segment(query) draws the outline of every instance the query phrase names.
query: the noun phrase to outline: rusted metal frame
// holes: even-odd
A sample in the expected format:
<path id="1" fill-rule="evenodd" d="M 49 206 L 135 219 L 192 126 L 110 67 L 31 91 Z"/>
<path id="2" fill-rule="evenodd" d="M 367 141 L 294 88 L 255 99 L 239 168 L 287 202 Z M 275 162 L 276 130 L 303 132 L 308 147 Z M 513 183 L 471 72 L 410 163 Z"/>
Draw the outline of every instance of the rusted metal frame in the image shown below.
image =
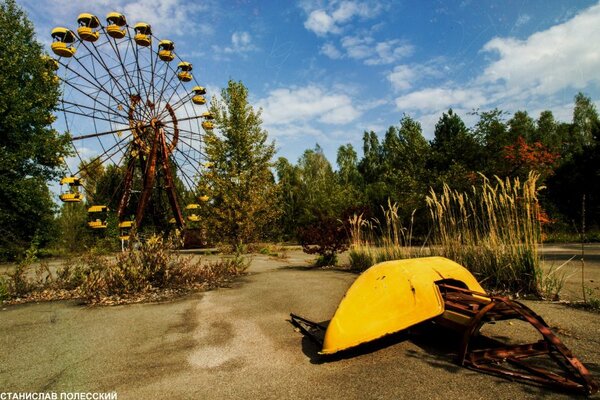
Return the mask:
<path id="1" fill-rule="evenodd" d="M 549 354 L 550 350 L 546 341 L 542 340 L 537 342 L 528 344 L 499 347 L 488 349 L 474 350 L 468 353 L 468 356 L 471 361 L 476 363 L 484 361 L 494 361 L 499 359 L 516 358 L 516 359 L 545 354 Z M 504 346 L 501 343 L 500 346 Z"/>
<path id="2" fill-rule="evenodd" d="M 153 122 L 152 126 L 154 134 L 152 145 L 148 158 L 147 164 L 144 173 L 144 177 L 142 193 L 138 205 L 135 216 L 136 223 L 139 227 L 142 221 L 147 203 L 152 193 L 153 186 L 156 175 L 156 166 L 160 142 L 159 137 L 162 131 Z"/>
<path id="3" fill-rule="evenodd" d="M 480 365 L 476 366 L 477 370 L 496 375 L 503 375 L 514 379 L 531 381 L 539 384 L 553 387 L 564 390 L 569 390 L 577 392 L 591 394 L 582 385 L 571 380 L 567 379 L 561 382 L 536 375 L 523 373 L 516 371 L 512 371 L 494 364 L 490 364 L 488 365 Z"/>
<path id="4" fill-rule="evenodd" d="M 523 304 L 519 302 L 501 298 L 500 300 L 516 311 L 518 311 L 522 314 L 526 321 L 530 322 L 542 335 L 547 342 L 552 345 L 559 354 L 567 361 L 568 365 L 574 369 L 580 377 L 584 380 L 587 390 L 594 391 L 589 394 L 598 392 L 598 386 L 593 380 L 588 370 L 572 353 L 550 329 L 544 320 L 532 310 Z"/>
<path id="5" fill-rule="evenodd" d="M 517 378 L 534 381 L 550 385 L 583 392 L 589 394 L 596 393 L 599 389 L 586 368 L 551 331 L 545 321 L 522 303 L 513 302 L 506 298 L 498 297 L 490 297 L 491 302 L 487 305 L 472 319 L 471 323 L 464 333 L 459 354 L 459 361 L 461 365 L 467 364 L 473 368 Z M 499 353 L 497 357 L 492 356 L 493 350 L 488 352 L 485 358 L 486 364 L 478 363 L 483 359 L 472 352 L 468 353 L 469 344 L 471 339 L 476 336 L 484 323 L 486 315 L 500 304 L 512 309 L 520 315 L 520 319 L 527 321 L 539 331 L 548 347 L 548 353 L 557 352 L 567 361 L 568 365 L 559 364 L 567 373 L 573 376 L 574 380 L 564 377 L 556 378 L 558 375 L 546 370 L 527 365 L 519 359 L 527 357 L 521 346 L 509 346 L 502 349 L 504 354 Z M 537 375 L 526 374 L 501 367 L 495 363 L 507 361 Z M 490 363 L 494 366 L 485 366 Z"/>
<path id="6" fill-rule="evenodd" d="M 177 226 L 181 228 L 184 227 L 184 221 L 180 206 L 177 200 L 175 189 L 174 180 L 172 174 L 171 167 L 169 164 L 169 156 L 170 152 L 167 145 L 164 134 L 160 134 L 161 147 L 161 151 L 162 165 L 164 172 L 166 184 L 166 188 L 167 196 L 169 200 Z"/>
<path id="7" fill-rule="evenodd" d="M 117 212 L 119 222 L 123 221 L 124 214 L 131 195 L 131 190 L 133 182 L 135 167 L 135 158 L 131 157 L 128 162 L 128 166 L 124 180 L 124 191 L 119 203 L 118 210 L 118 214 Z"/>
<path id="8" fill-rule="evenodd" d="M 179 137 L 178 121 L 177 119 L 174 111 L 168 103 L 167 103 L 165 107 L 168 111 L 171 117 L 171 121 L 173 124 L 173 136 L 171 142 L 168 146 L 168 152 L 169 154 L 174 150 L 172 149 L 176 148 Z M 163 135 L 161 136 L 165 136 L 164 133 L 164 129 L 163 131 Z M 166 144 L 166 139 L 165 142 Z"/>
<path id="9" fill-rule="evenodd" d="M 327 328 L 324 326 L 315 322 L 311 321 L 290 312 L 290 322 L 302 332 L 306 336 L 310 339 L 316 344 L 321 347 L 323 346 L 323 340 L 318 337 L 315 333 L 310 330 L 310 328 L 317 331 L 321 332 L 325 332 Z"/>

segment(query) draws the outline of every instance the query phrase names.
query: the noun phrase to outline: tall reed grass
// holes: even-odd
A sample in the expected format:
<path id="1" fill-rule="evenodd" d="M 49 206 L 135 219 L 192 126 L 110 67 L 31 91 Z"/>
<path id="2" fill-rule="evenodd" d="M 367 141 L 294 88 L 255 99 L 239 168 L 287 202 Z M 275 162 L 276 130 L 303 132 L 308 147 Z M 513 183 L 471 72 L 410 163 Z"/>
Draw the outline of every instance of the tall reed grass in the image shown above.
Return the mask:
<path id="1" fill-rule="evenodd" d="M 488 288 L 516 293 L 538 294 L 541 272 L 540 259 L 538 255 L 538 246 L 541 242 L 540 207 L 538 201 L 538 192 L 541 188 L 538 184 L 539 174 L 532 172 L 525 181 L 521 182 L 518 178 L 510 179 L 495 178 L 490 180 L 482 176 L 483 181 L 479 187 L 473 186 L 471 192 L 457 192 L 445 184 L 441 193 L 431 190 L 426 199 L 434 229 L 433 241 L 435 253 L 453 260 L 465 266 Z"/>
<path id="2" fill-rule="evenodd" d="M 385 220 L 381 222 L 378 218 L 365 219 L 362 214 L 349 217 L 349 221 L 351 243 L 349 255 L 351 269 L 357 271 L 363 271 L 376 263 L 392 260 L 410 258 L 416 255 L 426 255 L 426 249 L 412 246 L 412 229 L 414 218 L 414 211 L 408 226 L 404 225 L 399 215 L 399 205 L 388 200 L 387 207 L 382 207 Z"/>

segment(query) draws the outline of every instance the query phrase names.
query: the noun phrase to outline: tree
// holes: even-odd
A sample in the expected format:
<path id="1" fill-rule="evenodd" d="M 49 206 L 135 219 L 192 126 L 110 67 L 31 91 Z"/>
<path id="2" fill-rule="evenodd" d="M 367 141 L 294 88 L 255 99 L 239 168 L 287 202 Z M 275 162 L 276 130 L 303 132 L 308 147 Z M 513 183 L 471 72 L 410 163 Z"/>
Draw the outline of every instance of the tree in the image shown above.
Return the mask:
<path id="1" fill-rule="evenodd" d="M 49 126 L 55 119 L 53 112 L 59 99 L 59 86 L 51 65 L 40 44 L 35 40 L 33 26 L 21 9 L 17 7 L 14 0 L 0 1 L 0 45 L 4 55 L 0 64 L 0 222 L 3 231 L 0 237 L 0 247 L 5 256 L 15 256 L 18 249 L 26 246 L 35 236 L 43 242 L 47 238 L 55 207 L 45 182 L 58 176 L 61 171 L 62 158 L 68 154 L 68 136 L 59 134 Z"/>
<path id="2" fill-rule="evenodd" d="M 585 96 L 583 93 L 579 92 L 574 99 L 573 123 L 572 140 L 574 147 L 574 152 L 581 151 L 584 146 L 590 146 L 593 142 L 593 136 L 592 132 L 595 125 L 599 120 L 598 113 L 595 106 L 590 97 Z"/>
<path id="3" fill-rule="evenodd" d="M 215 236 L 236 246 L 256 240 L 265 234 L 271 223 L 277 219 L 279 212 L 277 205 L 277 189 L 271 169 L 272 165 L 271 161 L 275 151 L 274 143 L 268 143 L 268 133 L 262 129 L 261 111 L 256 111 L 248 101 L 248 90 L 242 83 L 229 80 L 227 88 L 222 90 L 220 99 L 213 97 L 209 111 L 214 115 L 216 130 L 207 132 L 205 136 L 205 150 L 208 160 L 213 165 L 200 180 L 200 187 L 210 188 L 212 200 L 210 205 L 209 224 Z"/>
<path id="4" fill-rule="evenodd" d="M 469 178 L 477 171 L 481 169 L 482 149 L 475 135 L 468 130 L 461 118 L 450 109 L 447 113 L 444 113 L 436 125 L 435 130 L 434 138 L 431 144 L 431 163 L 433 168 L 438 174 L 438 185 L 444 182 L 452 182 L 455 187 L 459 187 L 466 188 L 470 186 Z"/>
<path id="5" fill-rule="evenodd" d="M 282 211 L 280 217 L 278 225 L 283 235 L 284 239 L 288 240 L 296 237 L 299 219 L 302 211 L 301 208 L 302 194 L 300 185 L 301 181 L 300 172 L 298 167 L 293 165 L 284 157 L 279 157 L 276 163 L 277 182 L 279 189 L 279 201 L 278 208 Z"/>
<path id="6" fill-rule="evenodd" d="M 341 184 L 346 187 L 352 187 L 359 190 L 362 185 L 362 179 L 358 167 L 358 159 L 357 154 L 352 145 L 348 143 L 349 144 L 343 145 L 338 148 L 336 161 L 338 168 L 338 176 Z"/>
<path id="7" fill-rule="evenodd" d="M 520 137 L 524 138 L 528 142 L 533 140 L 536 134 L 536 128 L 534 120 L 530 117 L 526 111 L 517 111 L 513 116 L 508 122 L 510 140 L 512 143 L 516 142 L 517 138 Z"/>
<path id="8" fill-rule="evenodd" d="M 351 200 L 346 197 L 343 192 L 343 188 L 339 183 L 336 175 L 331 165 L 325 156 L 321 147 L 317 144 L 314 149 L 309 149 L 305 151 L 298 161 L 297 167 L 300 179 L 300 188 L 299 192 L 301 194 L 299 226 L 305 226 L 325 217 L 332 217 L 339 218 Z"/>

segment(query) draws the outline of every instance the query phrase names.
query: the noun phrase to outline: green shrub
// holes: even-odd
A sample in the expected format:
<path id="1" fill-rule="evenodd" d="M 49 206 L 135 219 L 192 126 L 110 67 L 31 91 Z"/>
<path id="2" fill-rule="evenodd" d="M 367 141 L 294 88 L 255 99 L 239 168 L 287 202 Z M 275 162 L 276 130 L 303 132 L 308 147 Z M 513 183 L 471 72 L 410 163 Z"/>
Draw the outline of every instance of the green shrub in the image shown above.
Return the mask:
<path id="1" fill-rule="evenodd" d="M 360 272 L 364 271 L 374 265 L 374 260 L 372 255 L 368 249 L 359 249 L 351 248 L 349 252 L 350 267 L 351 271 Z"/>

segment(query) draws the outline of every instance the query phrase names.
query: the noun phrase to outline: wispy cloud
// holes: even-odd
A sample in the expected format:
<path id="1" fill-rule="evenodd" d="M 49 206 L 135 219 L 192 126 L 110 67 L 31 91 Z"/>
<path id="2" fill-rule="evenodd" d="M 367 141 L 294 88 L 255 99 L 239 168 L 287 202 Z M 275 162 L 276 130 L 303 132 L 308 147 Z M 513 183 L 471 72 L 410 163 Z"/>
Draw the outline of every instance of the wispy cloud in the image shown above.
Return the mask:
<path id="1" fill-rule="evenodd" d="M 37 14 L 46 16 L 40 29 L 39 34 L 49 33 L 54 25 L 61 25 L 73 29 L 77 26 L 76 17 L 83 11 L 93 13 L 104 23 L 106 14 L 112 11 L 122 12 L 126 17 L 130 25 L 142 21 L 150 24 L 153 28 L 153 33 L 162 38 L 169 36 L 182 36 L 197 31 L 206 34 L 212 32 L 209 24 L 196 24 L 194 15 L 200 12 L 205 12 L 214 7 L 213 0 L 207 0 L 190 2 L 183 0 L 99 0 L 82 3 L 69 0 L 42 1 L 36 0 L 19 0 L 26 10 L 36 10 Z"/>
<path id="2" fill-rule="evenodd" d="M 378 65 L 391 64 L 411 55 L 415 48 L 407 42 L 399 39 L 394 39 L 381 41 L 377 41 L 371 36 L 343 36 L 340 41 L 340 48 L 338 48 L 331 42 L 325 43 L 321 48 L 320 52 L 328 57 L 332 59 L 348 58 L 362 61 L 367 65 Z"/>
<path id="3" fill-rule="evenodd" d="M 370 1 L 349 1 L 329 0 L 325 4 L 310 2 L 304 2 L 303 7 L 307 13 L 307 18 L 304 24 L 305 28 L 320 36 L 325 36 L 329 34 L 338 34 L 343 32 L 345 23 L 346 24 L 355 18 L 371 18 L 377 15 L 382 9 L 378 2 Z"/>
<path id="4" fill-rule="evenodd" d="M 345 93 L 333 91 L 317 85 L 310 85 L 305 87 L 280 88 L 270 91 L 265 99 L 259 100 L 258 105 L 263 108 L 263 118 L 265 123 L 271 125 L 283 125 L 299 123 L 306 121 L 310 121 L 333 125 L 350 123 L 360 117 L 362 113 L 352 102 L 352 97 Z"/>
<path id="5" fill-rule="evenodd" d="M 549 109 L 564 110 L 564 97 L 559 95 L 563 90 L 580 90 L 593 85 L 600 85 L 600 49 L 590 44 L 600 42 L 600 5 L 595 5 L 581 12 L 569 20 L 543 31 L 535 33 L 523 40 L 507 37 L 497 37 L 487 42 L 481 49 L 481 53 L 498 57 L 494 60 L 489 61 L 480 74 L 467 83 L 459 83 L 448 80 L 435 87 L 429 87 L 406 93 L 396 98 L 395 103 L 399 111 L 412 110 L 424 118 L 439 113 L 450 107 L 457 109 L 468 110 L 478 107 L 499 107 L 511 112 L 521 109 L 534 109 L 542 104 Z M 413 67 L 397 66 L 387 77 L 397 90 L 406 90 L 412 87 L 411 82 L 417 75 Z"/>
<path id="6" fill-rule="evenodd" d="M 228 53 L 244 53 L 256 50 L 257 48 L 253 43 L 252 37 L 248 32 L 244 31 L 234 32 L 231 37 L 231 45 L 223 48 L 223 52 Z"/>

